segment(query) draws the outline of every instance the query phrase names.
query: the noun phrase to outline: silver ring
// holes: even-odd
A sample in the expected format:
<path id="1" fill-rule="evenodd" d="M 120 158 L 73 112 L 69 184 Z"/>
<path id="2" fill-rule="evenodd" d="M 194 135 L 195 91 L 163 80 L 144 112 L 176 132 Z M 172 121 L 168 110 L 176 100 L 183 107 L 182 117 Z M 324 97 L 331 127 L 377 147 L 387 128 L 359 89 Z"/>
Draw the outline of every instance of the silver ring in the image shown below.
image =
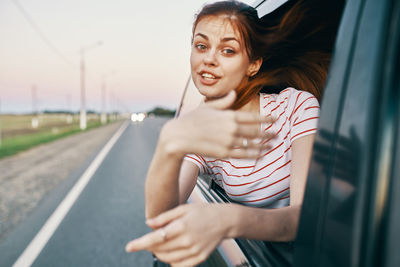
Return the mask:
<path id="1" fill-rule="evenodd" d="M 166 232 L 164 228 L 162 228 L 159 230 L 163 241 L 167 240 L 166 239 L 166 235 L 167 236 Z"/>
<path id="2" fill-rule="evenodd" d="M 243 147 L 246 148 L 248 147 L 248 142 L 247 138 L 243 138 L 243 142 L 242 140 L 243 144 Z"/>

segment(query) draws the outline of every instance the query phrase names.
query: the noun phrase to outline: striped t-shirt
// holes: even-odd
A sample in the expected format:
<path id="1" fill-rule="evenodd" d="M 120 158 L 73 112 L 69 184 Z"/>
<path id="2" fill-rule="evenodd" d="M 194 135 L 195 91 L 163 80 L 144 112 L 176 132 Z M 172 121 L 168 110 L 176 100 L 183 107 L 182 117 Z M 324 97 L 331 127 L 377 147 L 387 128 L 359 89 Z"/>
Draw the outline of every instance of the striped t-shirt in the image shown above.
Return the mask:
<path id="1" fill-rule="evenodd" d="M 300 137 L 315 133 L 317 129 L 317 123 L 319 116 L 319 104 L 316 98 L 310 93 L 292 88 L 288 88 L 277 94 L 260 94 L 260 113 L 266 117 L 272 116 L 278 119 L 274 124 L 262 125 L 264 131 L 270 130 L 277 133 L 277 138 L 265 141 L 270 143 L 271 149 L 262 152 L 263 157 L 257 160 L 253 159 L 219 159 L 200 156 L 202 155 L 187 155 L 185 159 L 195 164 L 199 167 L 201 175 L 209 175 L 219 185 L 223 188 L 228 196 L 235 202 L 255 207 L 278 208 L 289 205 L 290 191 L 291 145 L 294 140 Z"/>

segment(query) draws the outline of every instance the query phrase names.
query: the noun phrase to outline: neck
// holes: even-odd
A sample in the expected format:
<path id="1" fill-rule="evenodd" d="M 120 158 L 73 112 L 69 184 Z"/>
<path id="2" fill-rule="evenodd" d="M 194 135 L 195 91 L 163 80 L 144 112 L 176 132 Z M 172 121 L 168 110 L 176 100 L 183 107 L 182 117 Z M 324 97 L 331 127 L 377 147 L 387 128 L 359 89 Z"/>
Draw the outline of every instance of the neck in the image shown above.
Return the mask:
<path id="1" fill-rule="evenodd" d="M 260 98 L 259 94 L 256 94 L 249 102 L 239 109 L 237 110 L 248 112 L 252 112 L 259 113 L 260 111 L 260 107 L 259 100 L 260 102 L 259 96 Z"/>

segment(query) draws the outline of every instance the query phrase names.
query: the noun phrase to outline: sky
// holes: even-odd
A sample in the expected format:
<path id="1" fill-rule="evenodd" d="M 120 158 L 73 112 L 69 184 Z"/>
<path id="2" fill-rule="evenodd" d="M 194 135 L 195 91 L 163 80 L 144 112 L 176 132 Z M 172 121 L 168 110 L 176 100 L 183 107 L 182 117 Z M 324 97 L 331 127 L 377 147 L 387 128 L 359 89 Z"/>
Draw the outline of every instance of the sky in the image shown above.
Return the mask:
<path id="1" fill-rule="evenodd" d="M 68 110 L 77 111 L 80 106 L 80 49 L 85 46 L 86 86 L 87 109 L 101 110 L 101 90 L 104 80 L 106 85 L 107 110 L 134 111 L 146 111 L 156 106 L 176 108 L 187 80 L 190 74 L 189 58 L 190 54 L 191 29 L 195 14 L 204 4 L 214 1 L 194 0 L 187 1 L 179 0 L 156 0 L 150 1 L 121 0 L 1 0 L 0 8 L 0 113 L 24 113 L 36 110 Z M 250 4 L 253 0 L 243 1 Z M 100 41 L 102 45 L 94 45 Z"/>

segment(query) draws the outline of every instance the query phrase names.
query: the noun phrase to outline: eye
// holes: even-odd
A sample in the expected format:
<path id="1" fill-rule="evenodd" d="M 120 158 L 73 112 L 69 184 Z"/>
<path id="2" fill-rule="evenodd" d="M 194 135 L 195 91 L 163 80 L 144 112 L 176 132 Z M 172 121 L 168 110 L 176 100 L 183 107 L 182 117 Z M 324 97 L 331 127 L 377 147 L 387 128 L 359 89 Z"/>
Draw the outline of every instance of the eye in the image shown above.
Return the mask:
<path id="1" fill-rule="evenodd" d="M 201 51 L 206 50 L 207 49 L 206 45 L 205 45 L 201 43 L 197 43 L 199 44 L 195 44 L 196 49 L 200 50 Z"/>
<path id="2" fill-rule="evenodd" d="M 223 54 L 227 55 L 231 55 L 235 54 L 235 50 L 234 50 L 230 48 L 224 48 L 222 51 Z"/>

